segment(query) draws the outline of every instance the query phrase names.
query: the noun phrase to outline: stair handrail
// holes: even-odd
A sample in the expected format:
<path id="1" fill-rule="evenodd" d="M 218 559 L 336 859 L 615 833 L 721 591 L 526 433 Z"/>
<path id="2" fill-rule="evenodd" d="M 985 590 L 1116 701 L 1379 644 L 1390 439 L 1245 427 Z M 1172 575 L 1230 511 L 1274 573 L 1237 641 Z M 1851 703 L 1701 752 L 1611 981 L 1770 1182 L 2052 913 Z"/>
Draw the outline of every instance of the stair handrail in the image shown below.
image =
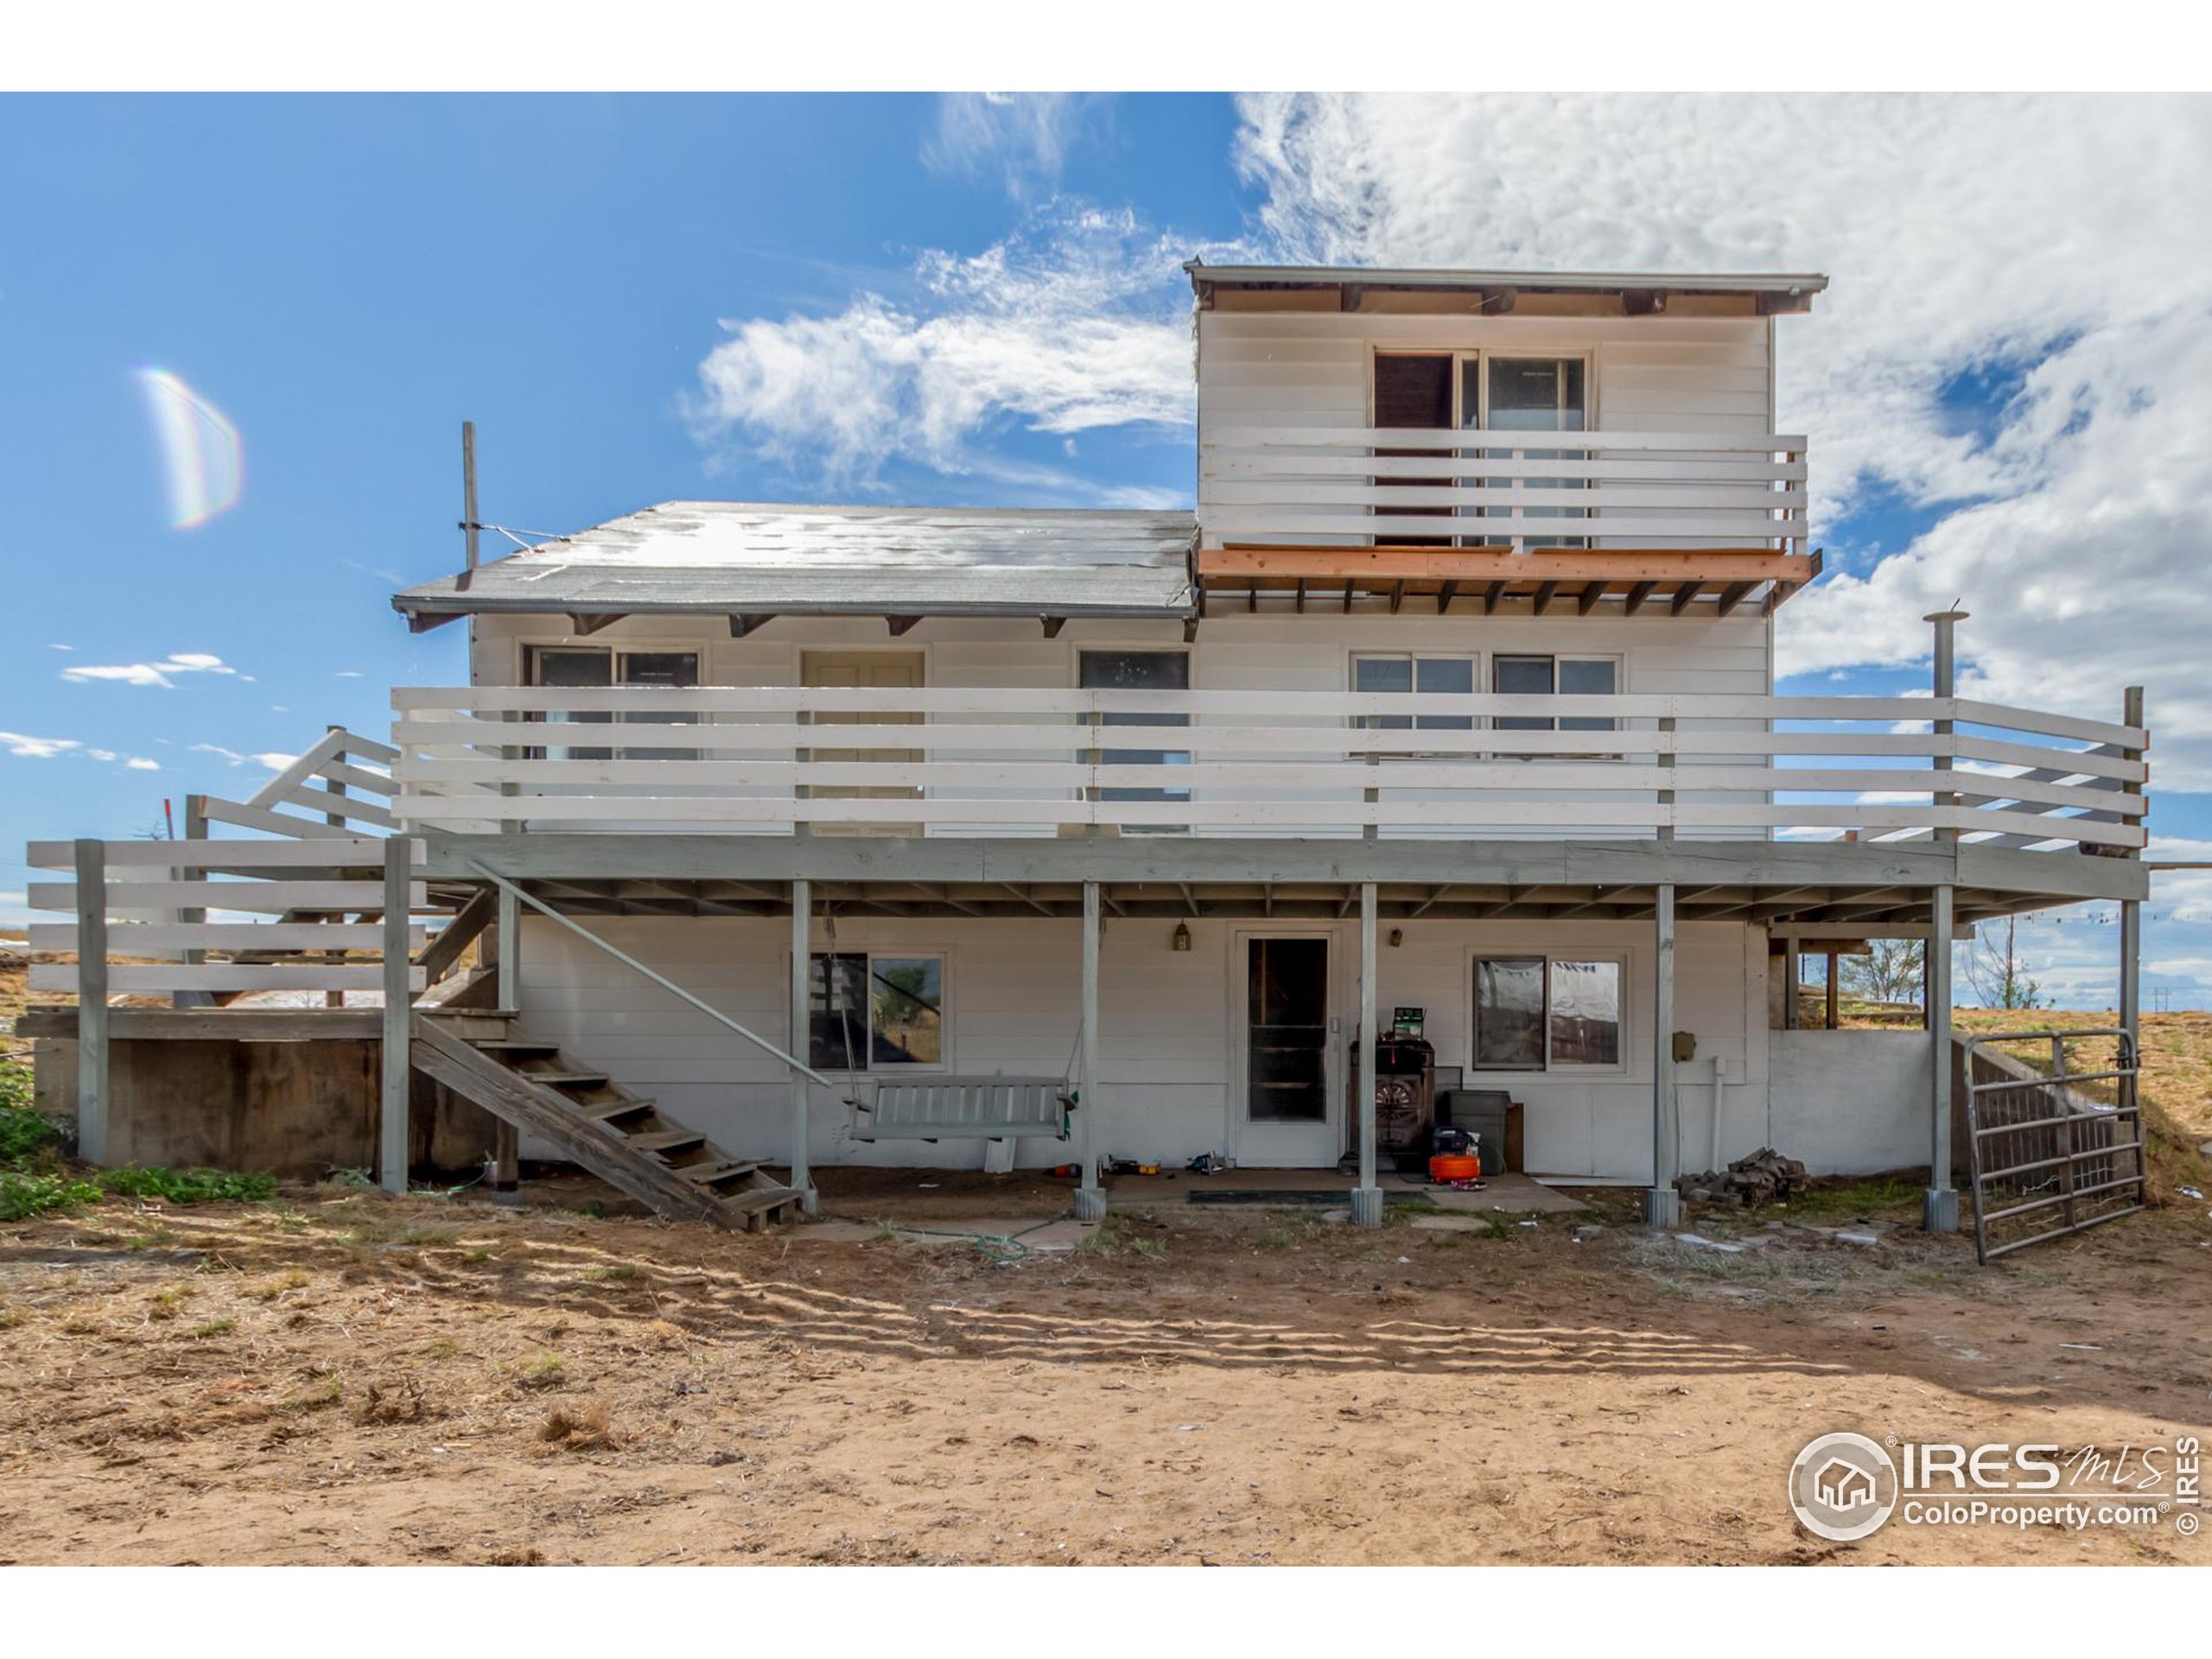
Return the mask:
<path id="1" fill-rule="evenodd" d="M 792 1069 L 834 1094 L 848 1106 L 859 1103 L 823 1075 L 762 1036 L 533 895 L 514 881 L 471 858 L 467 867 L 533 909 L 544 915 Z"/>

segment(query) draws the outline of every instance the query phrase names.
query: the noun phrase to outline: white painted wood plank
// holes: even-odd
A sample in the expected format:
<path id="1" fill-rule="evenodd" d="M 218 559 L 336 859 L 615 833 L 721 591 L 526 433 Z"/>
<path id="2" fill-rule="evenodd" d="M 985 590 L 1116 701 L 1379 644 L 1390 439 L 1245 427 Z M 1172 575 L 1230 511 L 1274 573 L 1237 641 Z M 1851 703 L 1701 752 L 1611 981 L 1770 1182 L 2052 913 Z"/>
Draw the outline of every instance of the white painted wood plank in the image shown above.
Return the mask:
<path id="1" fill-rule="evenodd" d="M 107 969 L 111 993 L 239 992 L 273 990 L 374 990 L 383 987 L 384 967 L 380 964 L 253 964 L 213 963 L 188 965 L 111 963 Z M 77 989 L 78 969 L 74 963 L 33 963 L 30 969 L 30 989 L 72 993 Z M 423 969 L 411 969 L 409 975 L 411 991 L 421 991 L 425 983 Z"/>
<path id="2" fill-rule="evenodd" d="M 210 923 L 118 925 L 110 929 L 110 951 L 116 957 L 141 956 L 176 950 L 327 950 L 381 951 L 384 938 L 382 923 Z M 30 946 L 35 950 L 74 951 L 76 926 L 72 923 L 33 923 L 29 930 Z M 410 950 L 419 950 L 428 938 L 428 929 L 419 925 L 410 928 Z"/>
<path id="3" fill-rule="evenodd" d="M 285 840 L 213 839 L 108 842 L 105 845 L 108 867 L 148 867 L 179 869 L 216 868 L 330 868 L 379 865 L 385 855 L 383 836 L 323 839 L 311 843 Z M 73 842 L 51 841 L 29 842 L 28 863 L 40 868 L 69 868 L 73 864 Z"/>
<path id="4" fill-rule="evenodd" d="M 385 829 L 396 828 L 396 822 L 387 808 L 352 797 L 337 796 L 304 785 L 285 791 L 276 798 L 277 803 L 302 807 L 328 816 L 339 817 L 350 823 L 365 823 Z"/>
<path id="5" fill-rule="evenodd" d="M 382 882 L 334 880 L 185 880 L 110 881 L 105 903 L 109 912 L 188 908 L 278 913 L 292 909 L 331 912 L 376 911 L 383 906 Z M 73 912 L 77 906 L 77 883 L 70 881 L 29 883 L 29 905 L 35 909 Z M 417 908 L 428 902 L 425 888 L 418 882 L 412 891 L 410 904 Z"/>
<path id="6" fill-rule="evenodd" d="M 1264 424 L 1232 424 L 1225 422 L 1208 426 L 1204 441 L 1217 448 L 1402 448 L 1418 447 L 1498 453 L 1547 448 L 1595 452 L 1621 452 L 1683 450 L 1726 455 L 1738 454 L 1803 454 L 1809 440 L 1802 434 L 1734 434 L 1704 431 L 1637 431 L 1599 429 L 1556 435 L 1456 428 L 1427 429 L 1351 426 L 1285 429 Z"/>
<path id="7" fill-rule="evenodd" d="M 321 822 L 264 808 L 209 797 L 203 802 L 205 816 L 212 823 L 221 823 L 270 835 L 319 841 L 351 841 L 357 838 L 358 832 Z"/>

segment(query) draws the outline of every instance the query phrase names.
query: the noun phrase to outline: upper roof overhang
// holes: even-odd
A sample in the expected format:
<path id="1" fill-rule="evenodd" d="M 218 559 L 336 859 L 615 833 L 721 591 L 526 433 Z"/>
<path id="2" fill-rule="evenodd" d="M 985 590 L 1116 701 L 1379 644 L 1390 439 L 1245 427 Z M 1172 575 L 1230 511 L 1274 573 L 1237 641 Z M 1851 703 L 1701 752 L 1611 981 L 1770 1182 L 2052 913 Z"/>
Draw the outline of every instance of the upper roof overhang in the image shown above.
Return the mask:
<path id="1" fill-rule="evenodd" d="M 1812 296 L 1826 290 L 1828 278 L 1819 273 L 1703 273 L 1675 271 L 1571 272 L 1479 269 L 1274 265 L 1210 265 L 1195 258 L 1184 265 L 1203 308 L 1224 291 L 1295 293 L 1302 289 L 1319 300 L 1333 295 L 1338 309 L 1357 310 L 1372 296 L 1395 294 L 1479 303 L 1491 313 L 1512 309 L 1521 296 L 1556 296 L 1586 302 L 1616 301 L 1625 315 L 1649 315 L 1662 312 L 1670 296 L 1695 296 L 1702 300 L 1738 301 L 1747 315 L 1768 315 L 1810 310 Z"/>

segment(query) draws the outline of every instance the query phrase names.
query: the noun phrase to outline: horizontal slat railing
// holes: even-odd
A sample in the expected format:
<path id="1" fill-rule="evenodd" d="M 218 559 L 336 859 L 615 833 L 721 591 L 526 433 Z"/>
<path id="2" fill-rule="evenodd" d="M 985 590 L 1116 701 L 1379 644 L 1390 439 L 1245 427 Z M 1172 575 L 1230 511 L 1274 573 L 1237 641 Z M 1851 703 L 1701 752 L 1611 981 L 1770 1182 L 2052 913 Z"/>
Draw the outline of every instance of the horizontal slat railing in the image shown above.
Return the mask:
<path id="1" fill-rule="evenodd" d="M 1359 543 L 1444 537 L 1468 544 L 1522 547 L 1529 538 L 1587 537 L 1597 546 L 1769 547 L 1799 552 L 1807 531 L 1806 438 L 1794 435 L 1605 431 L 1549 432 L 1262 425 L 1210 428 L 1200 446 L 1199 517 L 1208 544 L 1317 540 Z"/>
<path id="2" fill-rule="evenodd" d="M 27 894 L 33 911 L 64 913 L 69 921 L 33 923 L 29 930 L 32 991 L 76 994 L 83 976 L 78 961 L 39 961 L 40 955 L 74 953 L 83 936 L 80 911 L 94 901 L 105 921 L 105 986 L 111 995 L 154 995 L 370 991 L 383 988 L 385 842 L 381 837 L 318 836 L 307 839 L 134 841 L 100 843 L 104 878 L 96 899 L 75 880 L 33 881 Z M 76 843 L 40 841 L 30 844 L 28 861 L 35 869 L 74 870 Z M 423 948 L 428 929 L 410 923 L 406 936 L 410 956 Z M 428 910 L 428 892 L 417 882 L 408 890 L 410 910 Z M 423 988 L 423 969 L 410 968 L 410 988 Z"/>
<path id="3" fill-rule="evenodd" d="M 682 690 L 482 687 L 396 690 L 394 816 L 409 832 L 624 830 L 671 824 L 775 834 L 808 824 L 873 825 L 939 834 L 1049 833 L 1071 826 L 1238 834 L 1577 835 L 1762 839 L 1776 834 L 1932 834 L 2134 849 L 2144 843 L 2139 729 L 1955 699 L 1781 697 L 1689 694 L 1539 696 L 1242 691 L 1140 692 L 1046 689 L 711 687 Z M 1608 722 L 1605 730 L 1530 730 L 1500 724 L 1530 718 Z M 1445 728 L 1370 728 L 1363 721 L 1452 719 Z M 1974 726 L 1962 733 L 1922 729 L 1935 720 Z"/>

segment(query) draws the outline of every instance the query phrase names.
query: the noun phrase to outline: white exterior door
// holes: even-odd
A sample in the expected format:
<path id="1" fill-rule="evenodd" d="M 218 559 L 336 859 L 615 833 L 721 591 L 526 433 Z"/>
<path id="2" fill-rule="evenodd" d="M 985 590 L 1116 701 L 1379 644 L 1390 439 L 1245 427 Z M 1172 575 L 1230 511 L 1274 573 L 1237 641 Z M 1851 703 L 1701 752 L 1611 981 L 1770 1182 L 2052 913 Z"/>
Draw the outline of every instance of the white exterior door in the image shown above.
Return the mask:
<path id="1" fill-rule="evenodd" d="M 1330 932 L 1257 930 L 1236 932 L 1230 963 L 1231 1120 L 1236 1161 L 1246 1167 L 1333 1168 L 1340 1158 L 1344 1132 L 1342 1109 L 1344 1039 L 1338 955 Z"/>

